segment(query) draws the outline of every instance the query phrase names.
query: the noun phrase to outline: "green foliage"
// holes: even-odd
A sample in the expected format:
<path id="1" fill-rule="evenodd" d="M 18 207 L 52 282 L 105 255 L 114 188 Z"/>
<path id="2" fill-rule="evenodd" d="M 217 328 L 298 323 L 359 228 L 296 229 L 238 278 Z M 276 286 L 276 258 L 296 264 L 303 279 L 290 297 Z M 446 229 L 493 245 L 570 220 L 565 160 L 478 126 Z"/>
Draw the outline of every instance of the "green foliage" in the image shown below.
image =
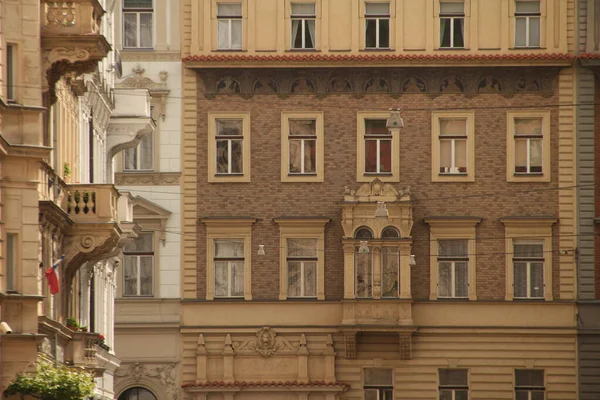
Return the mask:
<path id="1" fill-rule="evenodd" d="M 74 327 L 79 328 L 79 326 L 78 322 L 75 318 L 69 317 L 71 318 L 67 318 L 66 322 L 66 326 L 70 327 Z"/>
<path id="2" fill-rule="evenodd" d="M 37 368 L 37 373 L 28 375 L 19 375 L 16 379 L 5 391 L 6 394 L 13 394 L 30 395 L 42 400 L 84 400 L 93 394 L 94 386 L 94 379 L 93 375 L 81 369 L 57 366 L 45 361 L 39 361 Z"/>
<path id="3" fill-rule="evenodd" d="M 71 174 L 71 170 L 70 165 L 68 162 L 65 162 L 63 168 L 63 175 L 65 179 L 69 178 Z"/>

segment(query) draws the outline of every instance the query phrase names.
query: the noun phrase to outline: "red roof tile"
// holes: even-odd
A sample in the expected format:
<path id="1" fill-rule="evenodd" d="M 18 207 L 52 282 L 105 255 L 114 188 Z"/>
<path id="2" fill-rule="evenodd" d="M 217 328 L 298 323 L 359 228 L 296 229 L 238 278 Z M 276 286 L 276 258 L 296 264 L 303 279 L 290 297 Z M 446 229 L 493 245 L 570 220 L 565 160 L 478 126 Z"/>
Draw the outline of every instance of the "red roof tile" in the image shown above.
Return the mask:
<path id="1" fill-rule="evenodd" d="M 581 59 L 585 60 L 596 59 L 600 59 L 600 53 L 585 53 L 578 55 L 578 58 Z"/>
<path id="2" fill-rule="evenodd" d="M 329 383 L 324 381 L 299 382 L 295 381 L 277 382 L 255 382 L 241 381 L 229 382 L 217 381 L 215 382 L 209 382 L 201 384 L 187 383 L 182 384 L 182 388 L 186 388 L 197 387 L 201 388 L 234 387 L 307 387 L 333 387 L 337 386 L 343 389 L 349 387 L 349 385 L 338 382 Z"/>

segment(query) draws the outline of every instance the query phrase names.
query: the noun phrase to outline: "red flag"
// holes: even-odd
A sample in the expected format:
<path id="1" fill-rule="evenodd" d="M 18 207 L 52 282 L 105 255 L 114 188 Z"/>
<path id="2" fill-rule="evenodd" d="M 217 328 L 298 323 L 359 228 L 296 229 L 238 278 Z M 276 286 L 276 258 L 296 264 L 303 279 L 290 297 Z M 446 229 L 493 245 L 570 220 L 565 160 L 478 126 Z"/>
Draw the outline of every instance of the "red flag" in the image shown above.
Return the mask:
<path id="1" fill-rule="evenodd" d="M 50 293 L 53 295 L 60 291 L 59 286 L 59 280 L 58 275 L 56 270 L 59 265 L 64 259 L 64 255 L 50 267 L 46 270 L 45 275 L 49 285 Z"/>

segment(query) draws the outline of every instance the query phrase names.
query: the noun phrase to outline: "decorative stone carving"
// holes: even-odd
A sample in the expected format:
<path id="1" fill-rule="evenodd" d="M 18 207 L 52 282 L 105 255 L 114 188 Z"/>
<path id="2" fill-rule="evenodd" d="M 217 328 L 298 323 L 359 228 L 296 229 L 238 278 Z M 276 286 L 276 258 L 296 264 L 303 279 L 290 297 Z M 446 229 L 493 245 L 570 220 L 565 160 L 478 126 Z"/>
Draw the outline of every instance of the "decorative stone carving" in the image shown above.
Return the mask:
<path id="1" fill-rule="evenodd" d="M 263 327 L 256 333 L 256 337 L 246 340 L 240 344 L 236 342 L 232 345 L 235 350 L 240 350 L 249 349 L 254 351 L 262 357 L 267 358 L 272 356 L 277 352 L 284 349 L 297 350 L 297 348 L 290 343 L 286 338 L 277 338 L 274 330 L 268 327 Z"/>
<path id="2" fill-rule="evenodd" d="M 130 186 L 137 185 L 179 185 L 181 173 L 160 173 L 156 172 L 142 173 L 134 172 L 136 173 L 115 173 L 115 185 L 126 185 Z"/>
<path id="3" fill-rule="evenodd" d="M 115 377 L 126 380 L 131 380 L 136 383 L 138 383 L 146 379 L 158 381 L 167 395 L 169 399 L 178 400 L 179 390 L 177 383 L 177 362 L 160 364 L 152 368 L 150 368 L 138 362 L 130 365 L 129 368 L 119 368 L 115 373 Z"/>
<path id="4" fill-rule="evenodd" d="M 352 332 L 348 332 L 344 334 L 345 344 L 345 353 L 346 359 L 356 359 L 356 333 Z"/>
<path id="5" fill-rule="evenodd" d="M 166 99 L 170 91 L 167 86 L 168 72 L 163 70 L 159 72 L 160 83 L 154 81 L 150 78 L 144 75 L 146 70 L 139 65 L 138 63 L 132 70 L 132 75 L 127 76 L 124 80 L 116 85 L 117 88 L 144 89 L 148 89 L 153 99 L 158 100 L 158 112 L 164 122 L 166 116 Z"/>
<path id="6" fill-rule="evenodd" d="M 412 335 L 410 334 L 400 334 L 399 337 L 399 348 L 402 361 L 403 360 L 408 360 L 412 359 Z"/>
<path id="7" fill-rule="evenodd" d="M 498 79 L 492 76 L 488 76 L 481 79 L 478 84 L 477 89 L 478 93 L 502 93 L 502 87 Z"/>
<path id="8" fill-rule="evenodd" d="M 443 79 L 440 85 L 439 91 L 442 93 L 465 93 L 465 86 L 463 82 L 458 78 L 454 76 L 452 76 Z"/>
<path id="9" fill-rule="evenodd" d="M 239 83 L 235 79 L 229 78 L 224 78 L 218 82 L 216 86 L 216 90 L 217 94 L 235 94 L 241 92 L 241 88 Z"/>
<path id="10" fill-rule="evenodd" d="M 316 92 L 316 87 L 313 81 L 308 78 L 304 77 L 302 77 L 297 79 L 292 83 L 291 90 L 292 93 L 312 93 Z"/>
<path id="11" fill-rule="evenodd" d="M 253 88 L 253 92 L 256 94 L 273 94 L 278 92 L 277 85 L 273 80 L 267 78 L 263 78 L 256 81 Z"/>
<path id="12" fill-rule="evenodd" d="M 390 92 L 390 87 L 388 83 L 385 79 L 379 78 L 374 78 L 369 80 L 365 86 L 365 92 L 368 93 L 385 93 Z"/>
<path id="13" fill-rule="evenodd" d="M 424 93 L 427 91 L 427 87 L 424 81 L 421 79 L 417 77 L 411 77 L 404 82 L 402 86 L 402 91 L 406 93 Z"/>
<path id="14" fill-rule="evenodd" d="M 335 93 L 348 92 L 352 92 L 352 86 L 348 80 L 343 78 L 335 78 L 337 79 L 333 79 L 328 83 L 327 87 L 327 91 L 330 92 Z"/>

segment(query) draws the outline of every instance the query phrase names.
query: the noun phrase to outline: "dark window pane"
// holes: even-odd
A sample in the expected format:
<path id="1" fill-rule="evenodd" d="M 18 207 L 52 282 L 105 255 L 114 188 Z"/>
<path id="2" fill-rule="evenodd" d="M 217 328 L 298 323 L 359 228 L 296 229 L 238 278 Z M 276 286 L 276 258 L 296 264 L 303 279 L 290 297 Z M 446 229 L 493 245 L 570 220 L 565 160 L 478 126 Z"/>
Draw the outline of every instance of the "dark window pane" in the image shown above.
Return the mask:
<path id="1" fill-rule="evenodd" d="M 380 167 L 379 172 L 391 172 L 392 156 L 392 151 L 391 140 L 380 140 Z"/>
<path id="2" fill-rule="evenodd" d="M 540 369 L 515 369 L 515 385 L 518 387 L 529 386 L 529 387 L 533 386 L 544 387 L 544 370 Z"/>
<path id="3" fill-rule="evenodd" d="M 232 148 L 231 151 L 231 173 L 243 173 L 243 144 L 241 140 L 232 140 L 231 143 Z"/>
<path id="4" fill-rule="evenodd" d="M 440 47 L 450 47 L 450 28 L 451 24 L 449 18 L 441 18 L 440 21 Z"/>
<path id="5" fill-rule="evenodd" d="M 365 20 L 366 27 L 365 42 L 365 46 L 368 48 L 373 48 L 377 47 L 376 37 L 377 33 L 376 34 L 377 24 L 377 20 L 373 19 L 369 19 Z"/>
<path id="6" fill-rule="evenodd" d="M 451 239 L 449 240 L 438 240 L 438 256 L 443 257 L 468 257 L 468 241 L 460 239 Z"/>
<path id="7" fill-rule="evenodd" d="M 377 140 L 365 140 L 365 172 L 377 172 Z"/>
<path id="8" fill-rule="evenodd" d="M 229 156 L 228 152 L 229 142 L 228 140 L 217 140 L 216 158 L 217 168 L 217 173 L 229 173 L 229 167 L 228 169 L 229 161 Z"/>
<path id="9" fill-rule="evenodd" d="M 464 47 L 464 20 L 461 18 L 455 18 L 454 21 L 454 30 L 453 34 L 454 38 L 454 47 Z"/>
<path id="10" fill-rule="evenodd" d="M 365 135 L 391 135 L 390 130 L 386 127 L 387 121 L 384 119 L 365 119 Z"/>
<path id="11" fill-rule="evenodd" d="M 468 369 L 439 369 L 440 386 L 468 386 Z"/>
<path id="12" fill-rule="evenodd" d="M 367 386 L 389 386 L 393 385 L 393 370 L 388 368 L 366 368 L 364 371 L 364 384 Z"/>
<path id="13" fill-rule="evenodd" d="M 379 22 L 379 43 L 378 47 L 383 48 L 389 48 L 389 19 L 380 19 Z"/>

